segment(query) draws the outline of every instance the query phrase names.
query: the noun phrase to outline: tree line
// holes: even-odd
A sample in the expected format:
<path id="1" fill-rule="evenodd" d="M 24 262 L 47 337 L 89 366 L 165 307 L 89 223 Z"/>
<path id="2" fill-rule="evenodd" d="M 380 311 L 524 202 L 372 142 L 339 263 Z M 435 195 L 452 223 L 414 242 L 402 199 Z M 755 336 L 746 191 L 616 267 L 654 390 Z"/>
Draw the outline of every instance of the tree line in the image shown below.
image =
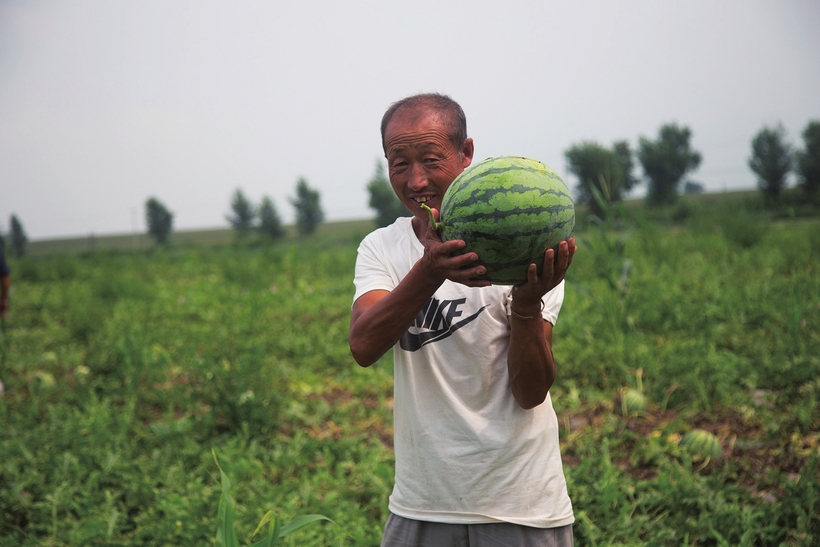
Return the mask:
<path id="1" fill-rule="evenodd" d="M 279 213 L 272 198 L 263 196 L 259 205 L 253 204 L 239 187 L 233 193 L 230 205 L 231 213 L 225 217 L 240 238 L 246 238 L 255 232 L 264 238 L 274 240 L 283 237 L 285 233 Z M 305 178 L 299 178 L 295 188 L 296 196 L 288 198 L 295 211 L 297 233 L 302 237 L 312 235 L 324 219 L 319 191 L 310 187 Z M 167 243 L 173 228 L 173 213 L 154 196 L 145 201 L 147 233 L 158 243 Z"/>
<path id="2" fill-rule="evenodd" d="M 685 176 L 699 167 L 703 156 L 690 145 L 692 133 L 688 127 L 670 123 L 661 126 L 655 139 L 640 136 L 637 149 L 633 154 L 627 141 L 617 141 L 609 149 L 592 140 L 571 146 L 565 153 L 568 169 L 578 180 L 577 192 L 580 202 L 588 204 L 593 212 L 598 213 L 599 206 L 593 196 L 594 188 L 610 201 L 619 201 L 635 186 L 642 181 L 633 175 L 634 157 L 641 164 L 647 185 L 646 203 L 649 207 L 675 204 L 683 183 L 683 193 L 703 192 L 703 186 L 691 180 L 685 180 Z M 808 123 L 802 134 L 804 145 L 803 150 L 797 150 L 787 141 L 782 124 L 774 128 L 764 127 L 752 139 L 748 165 L 757 178 L 757 184 L 767 204 L 774 204 L 786 184 L 789 173 L 794 172 L 798 179 L 798 186 L 810 202 L 820 205 L 820 121 L 813 120 Z"/>
<path id="3" fill-rule="evenodd" d="M 633 151 L 626 140 L 615 141 L 609 148 L 596 141 L 584 141 L 570 146 L 564 153 L 568 171 L 577 178 L 576 201 L 589 207 L 591 212 L 601 215 L 601 205 L 595 198 L 596 192 L 609 203 L 621 201 L 635 187 L 643 182 L 647 184 L 646 204 L 651 207 L 674 204 L 681 193 L 698 193 L 703 191 L 702 185 L 685 177 L 698 168 L 702 160 L 701 153 L 691 147 L 691 128 L 668 122 L 660 127 L 656 139 L 639 136 L 637 149 Z M 789 140 L 782 125 L 761 128 L 751 140 L 751 154 L 746 162 L 756 177 L 758 187 L 767 205 L 775 204 L 786 185 L 789 174 L 795 173 L 804 202 L 820 206 L 820 120 L 810 120 L 801 134 L 804 147 L 796 148 Z M 233 194 L 230 206 L 232 213 L 225 218 L 243 239 L 253 233 L 274 240 L 283 237 L 285 233 L 274 201 L 265 195 L 257 206 L 238 187 Z M 368 206 L 376 212 L 375 222 L 378 227 L 387 226 L 399 217 L 410 215 L 396 196 L 385 173 L 383 163 L 378 159 L 373 175 L 366 185 L 369 196 Z M 288 198 L 295 211 L 297 233 L 302 237 L 311 235 L 324 220 L 319 191 L 310 187 L 306 179 L 300 177 L 296 184 L 294 197 Z M 146 223 L 149 235 L 158 243 L 166 243 L 173 229 L 174 214 L 154 196 L 145 202 Z M 12 213 L 8 234 L 10 255 L 23 257 L 28 239 L 19 218 Z M 635 176 L 636 159 L 643 171 L 643 178 Z"/>

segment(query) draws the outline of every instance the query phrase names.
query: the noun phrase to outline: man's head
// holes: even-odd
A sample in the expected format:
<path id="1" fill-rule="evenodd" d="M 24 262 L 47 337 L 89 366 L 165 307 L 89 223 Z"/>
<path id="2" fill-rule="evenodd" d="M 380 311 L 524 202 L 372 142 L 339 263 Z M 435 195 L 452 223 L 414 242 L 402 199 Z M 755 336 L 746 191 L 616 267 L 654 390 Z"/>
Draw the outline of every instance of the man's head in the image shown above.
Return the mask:
<path id="1" fill-rule="evenodd" d="M 435 93 L 425 93 L 407 97 L 392 104 L 384 114 L 381 123 L 381 134 L 383 146 L 386 154 L 385 141 L 385 134 L 387 126 L 392 118 L 401 111 L 405 113 L 413 111 L 432 111 L 438 113 L 447 130 L 448 135 L 452 143 L 458 148 L 467 140 L 467 132 L 466 117 L 463 110 L 459 104 L 447 95 Z"/>
<path id="2" fill-rule="evenodd" d="M 382 137 L 391 185 L 402 203 L 418 220 L 426 223 L 428 216 L 421 204 L 440 210 L 442 198 L 452 182 L 473 160 L 473 140 L 466 137 L 466 120 L 460 106 L 447 96 L 427 94 L 407 98 L 394 104 L 385 114 L 382 121 Z"/>

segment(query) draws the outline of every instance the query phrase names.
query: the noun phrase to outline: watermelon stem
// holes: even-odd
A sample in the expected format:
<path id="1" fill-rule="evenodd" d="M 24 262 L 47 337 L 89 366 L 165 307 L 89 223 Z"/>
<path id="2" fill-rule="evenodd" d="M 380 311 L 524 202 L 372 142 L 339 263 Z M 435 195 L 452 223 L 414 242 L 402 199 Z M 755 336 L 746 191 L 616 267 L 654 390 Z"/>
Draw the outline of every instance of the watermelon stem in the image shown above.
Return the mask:
<path id="1" fill-rule="evenodd" d="M 419 206 L 428 212 L 429 216 L 429 220 L 430 224 L 435 231 L 438 231 L 441 227 L 442 223 L 435 220 L 434 214 L 432 209 L 428 206 L 423 203 Z"/>

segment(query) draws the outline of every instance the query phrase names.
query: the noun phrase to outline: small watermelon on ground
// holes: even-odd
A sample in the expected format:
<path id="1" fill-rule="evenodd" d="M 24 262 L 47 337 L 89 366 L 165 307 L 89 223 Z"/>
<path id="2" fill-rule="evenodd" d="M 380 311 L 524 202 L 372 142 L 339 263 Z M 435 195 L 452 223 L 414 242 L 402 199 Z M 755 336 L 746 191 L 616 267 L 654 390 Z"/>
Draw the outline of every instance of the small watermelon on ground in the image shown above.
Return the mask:
<path id="1" fill-rule="evenodd" d="M 721 443 L 715 435 L 707 431 L 700 429 L 693 429 L 686 433 L 681 439 L 679 443 L 680 447 L 685 447 L 693 454 L 702 458 L 715 459 L 720 459 L 722 455 L 722 450 Z"/>
<path id="2" fill-rule="evenodd" d="M 504 156 L 486 159 L 469 167 L 454 180 L 443 197 L 438 226 L 444 241 L 458 239 L 465 240 L 466 246 L 462 252 L 475 252 L 479 258 L 478 262 L 486 266 L 488 272 L 480 278 L 502 285 L 513 285 L 526 282 L 528 265 L 535 262 L 540 276 L 545 251 L 550 248 L 556 249 L 560 242 L 568 239 L 573 233 L 575 218 L 574 207 L 570 193 L 562 179 L 551 169 L 539 161 L 527 158 Z"/>
<path id="3" fill-rule="evenodd" d="M 621 394 L 622 415 L 629 415 L 646 411 L 647 407 L 647 400 L 645 395 L 641 391 L 634 389 L 624 389 Z"/>

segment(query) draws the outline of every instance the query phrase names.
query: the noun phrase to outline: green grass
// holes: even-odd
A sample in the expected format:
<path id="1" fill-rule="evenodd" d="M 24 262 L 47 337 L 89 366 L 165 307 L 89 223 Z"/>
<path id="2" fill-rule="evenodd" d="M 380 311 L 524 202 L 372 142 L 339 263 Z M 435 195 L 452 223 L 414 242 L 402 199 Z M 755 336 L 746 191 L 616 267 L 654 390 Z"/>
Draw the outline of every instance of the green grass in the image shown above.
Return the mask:
<path id="1" fill-rule="evenodd" d="M 305 241 L 289 238 L 275 244 L 173 243 L 170 247 L 35 255 L 15 262 L 12 310 L 0 333 L 0 375 L 7 389 L 0 403 L 0 545 L 215 545 L 222 480 L 211 451 L 215 450 L 232 488 L 236 528 L 243 539 L 271 509 L 284 523 L 308 514 L 324 514 L 337 524 L 317 522 L 282 539 L 284 545 L 378 545 L 393 481 L 391 356 L 366 370 L 357 367 L 348 353 L 347 334 L 356 246 L 370 227 L 364 222 L 329 227 Z M 617 260 L 581 250 L 573 264 L 565 304 L 554 333 L 558 378 L 551 392 L 559 417 L 567 480 L 576 513 L 576 538 L 578 545 L 810 545 L 820 534 L 820 272 L 820 226 L 815 222 L 766 222 L 766 229 L 744 244 L 723 214 L 696 209 L 679 221 L 639 220 Z M 677 444 L 694 427 L 712 432 L 721 440 L 722 458 L 704 460 Z M 622 414 L 619 393 L 640 387 L 649 402 L 645 411 Z M 631 262 L 627 285 L 612 284 L 607 268 L 617 268 L 624 257 Z M 579 224 L 579 237 L 601 249 L 614 234 L 589 231 Z"/>
<path id="2" fill-rule="evenodd" d="M 26 248 L 26 253 L 31 256 L 40 256 L 58 253 L 90 253 L 102 251 L 141 251 L 151 249 L 154 245 L 152 238 L 146 233 L 99 235 L 90 234 L 84 237 L 71 237 L 30 241 Z M 169 241 L 172 246 L 222 245 L 236 242 L 236 232 L 231 227 L 221 228 L 175 231 L 171 233 Z M 372 228 L 373 222 L 369 220 L 353 220 L 323 223 L 317 229 L 315 236 L 321 237 L 338 232 L 369 232 Z M 286 241 L 298 241 L 295 225 L 283 226 Z M 257 244 L 259 237 L 255 233 L 250 239 L 251 243 Z"/>

